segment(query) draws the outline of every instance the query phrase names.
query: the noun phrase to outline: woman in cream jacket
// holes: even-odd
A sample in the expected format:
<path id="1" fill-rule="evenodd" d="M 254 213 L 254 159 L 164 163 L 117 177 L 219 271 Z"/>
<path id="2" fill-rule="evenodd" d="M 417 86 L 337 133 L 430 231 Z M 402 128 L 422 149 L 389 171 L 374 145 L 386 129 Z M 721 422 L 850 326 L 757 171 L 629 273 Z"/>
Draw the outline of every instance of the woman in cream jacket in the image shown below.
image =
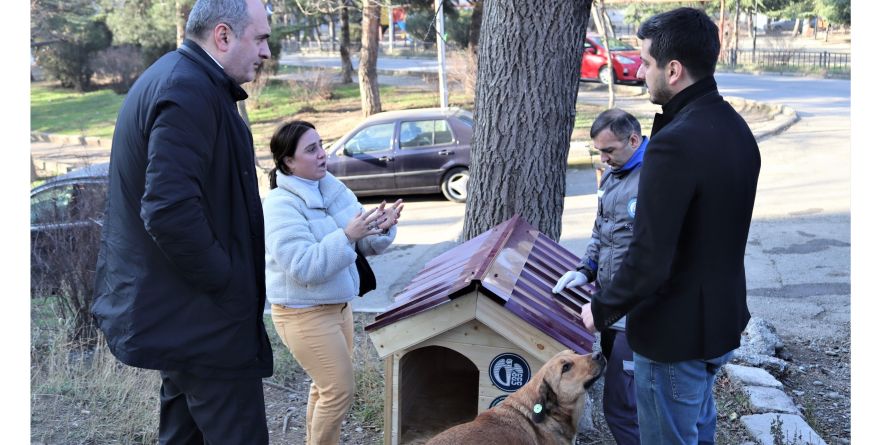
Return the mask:
<path id="1" fill-rule="evenodd" d="M 367 212 L 343 183 L 326 171 L 326 155 L 313 124 L 301 121 L 290 121 L 276 130 L 270 144 L 276 168 L 271 173 L 271 190 L 263 202 L 265 230 L 267 297 L 272 306 L 272 318 L 277 334 L 312 380 L 307 407 L 306 444 L 338 444 L 341 424 L 352 402 L 355 390 L 352 356 L 354 327 L 350 301 L 358 295 L 359 278 L 355 262 L 357 257 L 356 248 L 365 256 L 380 254 L 392 243 L 396 234 L 396 224 L 403 206 L 401 199 L 389 207 L 384 203 Z"/>

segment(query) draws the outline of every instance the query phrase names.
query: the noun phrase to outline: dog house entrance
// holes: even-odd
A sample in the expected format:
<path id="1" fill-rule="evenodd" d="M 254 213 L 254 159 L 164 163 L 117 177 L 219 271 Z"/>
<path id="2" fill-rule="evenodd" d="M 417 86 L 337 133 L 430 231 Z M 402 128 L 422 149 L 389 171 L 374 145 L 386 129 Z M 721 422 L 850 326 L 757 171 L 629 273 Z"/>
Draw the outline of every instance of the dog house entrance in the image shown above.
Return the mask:
<path id="1" fill-rule="evenodd" d="M 400 359 L 399 406 L 400 432 L 401 444 L 409 444 L 418 439 L 423 443 L 434 435 L 454 425 L 472 420 L 476 417 L 478 404 L 479 373 L 476 366 L 462 354 L 442 346 L 427 346 L 407 353 Z"/>

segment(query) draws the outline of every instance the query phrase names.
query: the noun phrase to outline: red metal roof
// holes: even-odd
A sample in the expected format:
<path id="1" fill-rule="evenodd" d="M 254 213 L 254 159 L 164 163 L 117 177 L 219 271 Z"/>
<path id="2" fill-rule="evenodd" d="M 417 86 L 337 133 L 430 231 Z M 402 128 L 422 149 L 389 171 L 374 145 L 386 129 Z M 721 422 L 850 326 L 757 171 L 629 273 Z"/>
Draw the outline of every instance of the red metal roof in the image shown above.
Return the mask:
<path id="1" fill-rule="evenodd" d="M 444 304 L 474 290 L 479 291 L 525 321 L 576 352 L 584 354 L 591 352 L 595 337 L 585 329 L 580 318 L 581 305 L 590 301 L 592 286 L 564 290 L 564 294 L 552 294 L 550 290 L 565 271 L 573 269 L 580 259 L 536 229 L 518 215 L 431 260 L 395 298 L 393 306 L 375 318 L 375 322 L 365 327 L 365 331 L 372 331 Z"/>

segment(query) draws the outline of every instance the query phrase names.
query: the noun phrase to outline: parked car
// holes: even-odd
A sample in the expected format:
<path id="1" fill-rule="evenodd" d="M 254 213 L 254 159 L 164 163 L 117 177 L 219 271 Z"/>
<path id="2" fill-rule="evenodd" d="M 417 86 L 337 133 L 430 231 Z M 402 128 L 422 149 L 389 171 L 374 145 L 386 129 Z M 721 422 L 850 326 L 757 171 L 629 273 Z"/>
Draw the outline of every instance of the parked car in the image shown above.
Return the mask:
<path id="1" fill-rule="evenodd" d="M 82 262 L 94 266 L 102 221 L 107 199 L 108 169 L 109 164 L 105 163 L 82 168 L 51 179 L 33 188 L 30 193 L 31 211 L 31 278 L 32 290 L 37 286 L 49 284 L 49 289 L 56 289 L 58 283 L 45 283 L 44 278 L 56 268 L 63 267 L 71 261 L 70 255 L 84 255 L 90 258 L 81 258 Z M 83 247 L 82 243 L 89 243 Z"/>
<path id="2" fill-rule="evenodd" d="M 623 84 L 643 84 L 642 80 L 637 79 L 637 73 L 641 62 L 639 50 L 632 46 L 615 38 L 610 38 L 608 42 L 609 50 L 612 54 L 612 70 L 607 63 L 606 50 L 603 44 L 601 36 L 588 33 L 585 38 L 580 77 L 584 81 L 597 80 L 604 84 L 609 84 L 614 73 L 616 83 Z"/>
<path id="3" fill-rule="evenodd" d="M 408 194 L 443 193 L 446 198 L 455 202 L 464 202 L 467 197 L 470 162 L 470 144 L 472 135 L 473 119 L 470 112 L 457 108 L 428 108 L 378 113 L 370 117 L 337 141 L 328 149 L 327 170 L 341 180 L 358 196 L 389 194 Z"/>
<path id="4" fill-rule="evenodd" d="M 790 18 L 792 19 L 786 19 L 773 21 L 766 25 L 765 30 L 769 32 L 777 33 L 787 31 L 792 31 L 795 25 L 796 19 Z"/>

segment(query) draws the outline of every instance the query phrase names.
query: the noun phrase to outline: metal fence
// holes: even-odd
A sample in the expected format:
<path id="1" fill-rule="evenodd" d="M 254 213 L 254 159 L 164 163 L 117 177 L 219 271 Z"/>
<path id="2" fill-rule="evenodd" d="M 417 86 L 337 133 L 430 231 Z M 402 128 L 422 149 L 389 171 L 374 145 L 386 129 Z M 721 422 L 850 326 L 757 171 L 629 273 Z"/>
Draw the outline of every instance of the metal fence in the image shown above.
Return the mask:
<path id="1" fill-rule="evenodd" d="M 851 65 L 851 53 L 820 51 L 774 50 L 753 50 L 741 49 L 739 50 L 730 50 L 726 55 L 726 64 L 731 67 L 751 65 L 773 70 L 794 71 L 813 68 L 821 69 L 831 72 L 849 73 Z"/>

